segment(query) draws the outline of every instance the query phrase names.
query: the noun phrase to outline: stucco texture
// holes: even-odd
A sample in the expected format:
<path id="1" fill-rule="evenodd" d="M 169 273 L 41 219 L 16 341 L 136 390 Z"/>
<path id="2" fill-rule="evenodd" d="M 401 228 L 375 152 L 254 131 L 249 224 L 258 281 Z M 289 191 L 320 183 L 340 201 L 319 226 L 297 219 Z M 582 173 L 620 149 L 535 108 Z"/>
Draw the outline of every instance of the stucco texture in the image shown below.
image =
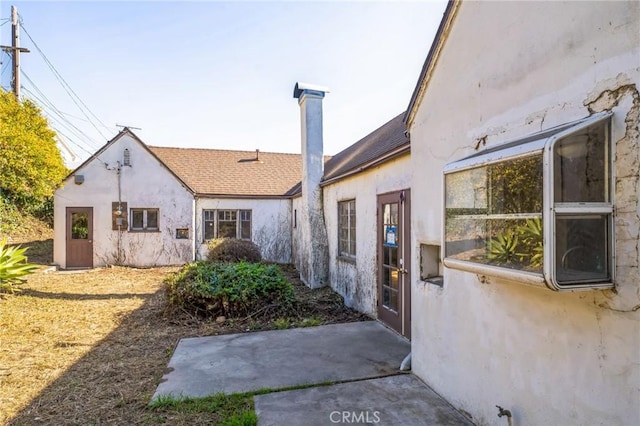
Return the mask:
<path id="1" fill-rule="evenodd" d="M 65 213 L 67 207 L 93 207 L 93 262 L 95 267 L 114 264 L 149 267 L 148 266 L 181 264 L 193 259 L 193 196 L 170 171 L 148 152 L 142 144 L 126 133 L 111 143 L 96 156 L 73 173 L 84 176 L 84 182 L 80 185 L 75 184 L 72 175 L 56 192 L 54 198 L 54 263 L 66 268 Z M 118 202 L 118 162 L 123 163 L 123 155 L 125 148 L 130 151 L 131 165 L 120 167 L 120 200 L 127 203 L 128 208 L 159 208 L 158 231 L 150 232 L 131 232 L 126 229 L 120 231 L 112 229 L 112 202 Z M 176 239 L 176 228 L 189 228 L 190 239 Z"/>
<path id="2" fill-rule="evenodd" d="M 373 316 L 377 316 L 376 304 L 377 300 L 377 195 L 409 188 L 411 180 L 409 155 L 405 155 L 381 165 L 323 187 L 324 213 L 329 243 L 329 264 L 330 284 L 333 289 L 344 297 L 346 305 L 355 309 Z M 338 218 L 338 202 L 354 199 L 356 203 L 356 259 L 343 259 L 338 254 L 339 223 Z"/>
<path id="3" fill-rule="evenodd" d="M 607 425 L 640 425 L 640 333 L 640 287 L 638 244 L 639 210 L 638 87 L 640 80 L 640 4 L 636 2 L 465 2 L 456 7 L 452 29 L 446 32 L 443 46 L 410 126 L 412 149 L 413 246 L 442 240 L 443 165 L 471 154 L 482 139 L 489 146 L 606 110 L 613 110 L 612 133 L 615 155 L 616 290 L 559 293 L 445 268 L 443 289 L 414 279 L 418 276 L 418 258 L 413 263 L 412 313 L 412 370 L 440 394 L 480 425 L 503 425 L 506 420 L 498 418 L 496 404 L 510 410 L 517 425 L 572 424 Z"/>

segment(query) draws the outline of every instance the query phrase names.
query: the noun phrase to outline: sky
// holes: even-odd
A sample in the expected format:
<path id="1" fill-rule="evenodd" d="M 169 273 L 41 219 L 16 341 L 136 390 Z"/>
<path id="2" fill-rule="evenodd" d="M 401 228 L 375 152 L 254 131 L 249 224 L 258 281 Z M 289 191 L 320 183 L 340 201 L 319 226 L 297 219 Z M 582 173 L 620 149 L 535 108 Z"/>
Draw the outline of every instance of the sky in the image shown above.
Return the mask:
<path id="1" fill-rule="evenodd" d="M 330 88 L 323 102 L 325 154 L 333 155 L 353 144 L 406 109 L 445 8 L 447 1 L 338 1 L 325 2 L 121 1 L 0 1 L 0 45 L 11 45 L 10 6 L 16 6 L 21 20 L 20 45 L 31 52 L 20 54 L 22 97 L 35 100 L 76 157 L 74 162 L 66 149 L 61 149 L 69 167 L 77 166 L 119 132 L 117 125 L 128 125 L 147 145 L 300 153 L 300 109 L 292 92 L 297 80 Z M 11 58 L 3 51 L 0 64 L 2 87 L 11 90 Z"/>

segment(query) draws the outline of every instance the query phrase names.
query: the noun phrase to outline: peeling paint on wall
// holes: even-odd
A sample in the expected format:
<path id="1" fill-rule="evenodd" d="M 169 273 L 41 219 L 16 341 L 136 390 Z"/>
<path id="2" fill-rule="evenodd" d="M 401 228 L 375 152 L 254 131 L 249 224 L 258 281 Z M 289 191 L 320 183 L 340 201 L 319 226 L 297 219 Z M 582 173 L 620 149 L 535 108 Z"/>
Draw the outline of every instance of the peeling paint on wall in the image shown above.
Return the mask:
<path id="1" fill-rule="evenodd" d="M 639 134 L 640 112 L 640 95 L 635 84 L 628 83 L 629 78 L 620 73 L 615 79 L 603 82 L 584 100 L 584 105 L 592 113 L 612 110 L 624 115 L 625 132 L 619 139 L 612 134 L 615 151 L 615 194 L 616 288 L 597 295 L 593 303 L 600 307 L 622 312 L 637 311 L 640 307 L 640 206 L 639 202 L 640 188 L 640 141 Z"/>

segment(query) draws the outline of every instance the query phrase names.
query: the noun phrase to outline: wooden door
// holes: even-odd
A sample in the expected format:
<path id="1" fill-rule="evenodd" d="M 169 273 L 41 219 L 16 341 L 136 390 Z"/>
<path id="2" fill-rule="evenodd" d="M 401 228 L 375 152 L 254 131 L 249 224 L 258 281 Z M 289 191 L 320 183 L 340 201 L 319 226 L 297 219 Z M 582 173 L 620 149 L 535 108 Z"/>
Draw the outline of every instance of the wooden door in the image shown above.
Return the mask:
<path id="1" fill-rule="evenodd" d="M 411 253 L 410 248 L 410 190 L 404 190 L 378 196 L 378 204 L 377 208 L 378 216 L 378 253 L 377 257 L 378 273 L 378 318 L 390 327 L 407 338 L 411 337 L 410 264 Z"/>
<path id="2" fill-rule="evenodd" d="M 66 212 L 66 268 L 93 268 L 93 209 L 90 207 L 67 207 Z"/>

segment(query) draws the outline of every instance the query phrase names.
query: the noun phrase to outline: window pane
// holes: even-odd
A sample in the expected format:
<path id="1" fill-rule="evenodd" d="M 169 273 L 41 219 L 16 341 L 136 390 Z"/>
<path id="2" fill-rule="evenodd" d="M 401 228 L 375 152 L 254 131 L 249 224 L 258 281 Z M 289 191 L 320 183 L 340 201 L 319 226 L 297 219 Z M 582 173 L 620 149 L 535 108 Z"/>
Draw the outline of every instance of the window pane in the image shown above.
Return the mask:
<path id="1" fill-rule="evenodd" d="M 349 228 L 350 240 L 350 253 L 355 256 L 356 252 L 356 214 L 355 199 L 350 204 Z"/>
<path id="2" fill-rule="evenodd" d="M 218 211 L 218 219 L 221 220 L 232 221 L 236 221 L 237 212 L 234 210 L 222 210 Z"/>
<path id="3" fill-rule="evenodd" d="M 71 215 L 71 239 L 88 239 L 88 214 L 81 212 L 72 212 Z"/>
<path id="4" fill-rule="evenodd" d="M 610 215 L 571 215 L 563 216 L 558 214 L 556 222 L 556 278 L 558 282 L 564 284 L 600 281 L 606 281 L 610 279 L 610 271 L 608 245 Z"/>
<path id="5" fill-rule="evenodd" d="M 241 223 L 241 238 L 246 239 L 251 239 L 251 221 L 249 220 L 243 220 Z"/>
<path id="6" fill-rule="evenodd" d="M 538 154 L 534 156 L 525 157 L 453 173 L 446 174 L 445 256 L 467 261 L 533 272 L 542 273 L 543 257 L 542 208 L 542 155 Z"/>
<path id="7" fill-rule="evenodd" d="M 147 229 L 158 229 L 158 211 L 156 210 L 147 210 Z"/>
<path id="8" fill-rule="evenodd" d="M 533 157 L 522 158 L 490 165 L 486 167 L 489 181 L 488 192 L 488 214 L 504 214 L 542 212 L 543 172 L 543 164 L 541 154 Z"/>
<path id="9" fill-rule="evenodd" d="M 236 222 L 226 221 L 218 221 L 218 238 L 236 238 Z"/>
<path id="10" fill-rule="evenodd" d="M 339 250 L 339 254 L 353 256 L 355 255 L 355 200 L 351 200 L 338 203 L 338 228 Z"/>
<path id="11" fill-rule="evenodd" d="M 206 220 L 204 223 L 204 239 L 206 240 L 213 239 L 214 237 L 214 224 L 213 220 Z"/>
<path id="12" fill-rule="evenodd" d="M 606 127 L 605 122 L 596 126 L 592 126 L 558 141 L 554 147 L 554 196 L 555 202 L 608 202 L 608 145 L 605 133 Z"/>
<path id="13" fill-rule="evenodd" d="M 398 203 L 394 203 L 390 205 L 390 221 L 389 223 L 393 225 L 397 225 L 398 223 Z"/>
<path id="14" fill-rule="evenodd" d="M 237 210 L 218 210 L 218 227 L 217 238 L 237 238 Z"/>
<path id="15" fill-rule="evenodd" d="M 144 215 L 143 210 L 133 210 L 132 213 L 132 229 L 143 229 L 144 224 L 143 221 Z"/>

